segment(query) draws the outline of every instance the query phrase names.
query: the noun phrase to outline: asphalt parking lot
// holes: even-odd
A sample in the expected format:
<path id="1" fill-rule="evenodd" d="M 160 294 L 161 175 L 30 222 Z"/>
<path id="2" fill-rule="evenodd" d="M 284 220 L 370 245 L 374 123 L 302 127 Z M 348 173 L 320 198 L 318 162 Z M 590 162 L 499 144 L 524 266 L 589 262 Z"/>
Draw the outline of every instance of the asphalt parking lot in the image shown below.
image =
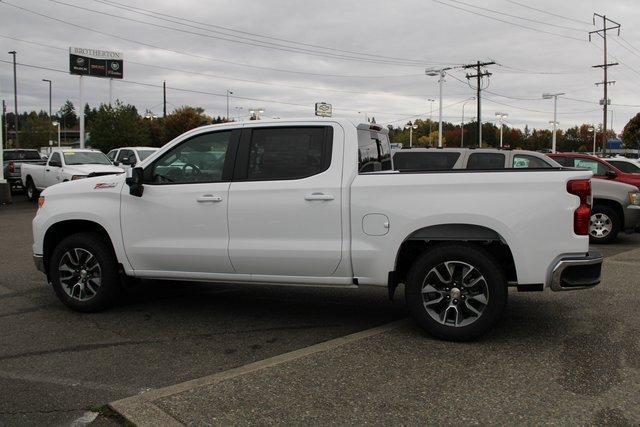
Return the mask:
<path id="1" fill-rule="evenodd" d="M 252 373 L 161 397 L 154 404 L 174 419 L 186 424 L 303 423 L 508 423 L 517 421 L 528 423 L 640 424 L 640 328 L 635 311 L 640 301 L 636 288 L 640 259 L 631 250 L 640 248 L 640 234 L 621 235 L 619 244 L 599 248 L 608 258 L 603 285 L 593 290 L 569 293 L 512 293 L 503 323 L 483 340 L 463 345 L 433 340 L 410 323 L 358 341 Z M 35 208 L 18 194 L 14 205 L 0 207 L 0 343 L 0 425 L 68 425 L 84 415 L 88 409 L 154 389 L 221 372 L 385 324 L 406 317 L 401 294 L 393 304 L 386 299 L 386 289 L 334 290 L 328 289 L 226 286 L 189 283 L 145 282 L 128 293 L 119 307 L 100 314 L 79 314 L 63 308 L 31 263 L 31 221 Z"/>

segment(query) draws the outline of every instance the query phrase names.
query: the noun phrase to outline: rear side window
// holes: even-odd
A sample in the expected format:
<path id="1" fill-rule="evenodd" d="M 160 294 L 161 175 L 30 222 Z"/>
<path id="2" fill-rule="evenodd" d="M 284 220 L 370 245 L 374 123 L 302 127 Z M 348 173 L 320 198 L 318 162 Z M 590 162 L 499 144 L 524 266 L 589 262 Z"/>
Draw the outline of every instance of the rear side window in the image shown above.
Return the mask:
<path id="1" fill-rule="evenodd" d="M 425 171 L 448 170 L 453 168 L 456 162 L 460 158 L 460 153 L 454 152 L 413 152 L 409 151 L 396 152 L 393 158 L 394 168 L 397 170 L 421 170 Z"/>
<path id="2" fill-rule="evenodd" d="M 518 154 L 514 155 L 512 167 L 515 168 L 549 168 L 553 167 L 551 164 L 540 158 L 532 155 Z"/>
<path id="3" fill-rule="evenodd" d="M 472 153 L 469 157 L 467 164 L 467 169 L 480 170 L 505 169 L 505 155 L 501 153 Z"/>
<path id="4" fill-rule="evenodd" d="M 256 129 L 252 129 L 247 172 L 247 180 L 275 180 L 298 179 L 312 176 L 327 170 L 331 161 L 332 127 L 291 127 Z"/>
<path id="5" fill-rule="evenodd" d="M 584 169 L 588 169 L 592 171 L 594 175 L 603 176 L 606 172 L 609 169 L 601 163 L 596 160 L 594 160 L 587 158 L 573 158 L 573 167 Z"/>
<path id="6" fill-rule="evenodd" d="M 16 150 L 12 151 L 4 151 L 3 154 L 4 160 L 40 160 L 41 158 L 38 152 L 34 150 Z"/>
<path id="7" fill-rule="evenodd" d="M 374 172 L 385 170 L 390 170 L 393 168 L 391 156 L 390 144 L 388 135 L 379 132 L 366 130 L 358 130 L 358 169 L 359 173 Z"/>
<path id="8" fill-rule="evenodd" d="M 622 161 L 608 160 L 608 164 L 609 163 L 621 171 L 627 173 L 640 173 L 640 166 L 638 166 L 632 163 L 626 161 Z"/>
<path id="9" fill-rule="evenodd" d="M 573 159 L 568 157 L 560 156 L 558 157 L 552 157 L 553 159 L 554 160 L 563 166 L 568 167 L 574 167 Z"/>
<path id="10" fill-rule="evenodd" d="M 121 150 L 117 157 L 117 161 L 120 162 L 121 162 L 124 160 L 129 158 L 130 156 L 134 154 L 132 150 L 122 149 L 124 150 Z"/>

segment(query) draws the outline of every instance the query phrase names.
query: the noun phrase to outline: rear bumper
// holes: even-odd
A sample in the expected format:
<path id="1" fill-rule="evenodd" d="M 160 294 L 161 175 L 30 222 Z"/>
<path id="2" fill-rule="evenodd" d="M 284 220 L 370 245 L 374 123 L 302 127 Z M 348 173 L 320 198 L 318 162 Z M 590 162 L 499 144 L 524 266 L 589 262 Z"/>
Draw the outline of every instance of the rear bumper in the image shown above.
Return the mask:
<path id="1" fill-rule="evenodd" d="M 583 289 L 589 288 L 597 285 L 601 282 L 603 257 L 599 251 L 589 251 L 586 255 L 580 256 L 570 256 L 564 257 L 557 261 L 552 271 L 549 287 L 554 291 L 561 291 Z"/>

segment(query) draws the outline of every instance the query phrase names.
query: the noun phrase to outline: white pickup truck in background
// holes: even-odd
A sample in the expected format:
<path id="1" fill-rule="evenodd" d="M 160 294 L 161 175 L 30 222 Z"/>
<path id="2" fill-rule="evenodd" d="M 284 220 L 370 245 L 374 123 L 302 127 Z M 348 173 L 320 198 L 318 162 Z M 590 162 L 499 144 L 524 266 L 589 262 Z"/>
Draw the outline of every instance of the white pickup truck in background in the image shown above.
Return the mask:
<path id="1" fill-rule="evenodd" d="M 59 184 L 43 191 L 34 223 L 34 260 L 63 303 L 78 311 L 98 311 L 114 303 L 126 277 L 214 282 L 348 287 L 387 286 L 390 298 L 402 283 L 407 304 L 416 321 L 434 336 L 455 340 L 473 339 L 491 328 L 505 308 L 509 286 L 525 291 L 586 289 L 600 283 L 602 255 L 589 249 L 590 184 L 591 172 L 553 167 L 543 169 L 457 170 L 406 173 L 393 170 L 387 131 L 376 125 L 354 123 L 341 119 L 272 120 L 205 126 L 179 136 L 125 175 L 103 176 Z"/>
<path id="2" fill-rule="evenodd" d="M 24 164 L 21 170 L 21 178 L 28 198 L 35 201 L 38 197 L 39 192 L 52 185 L 63 182 L 96 176 L 115 174 L 122 174 L 124 170 L 113 165 L 111 161 L 100 151 L 85 149 L 55 149 L 51 154 L 45 164 Z"/>

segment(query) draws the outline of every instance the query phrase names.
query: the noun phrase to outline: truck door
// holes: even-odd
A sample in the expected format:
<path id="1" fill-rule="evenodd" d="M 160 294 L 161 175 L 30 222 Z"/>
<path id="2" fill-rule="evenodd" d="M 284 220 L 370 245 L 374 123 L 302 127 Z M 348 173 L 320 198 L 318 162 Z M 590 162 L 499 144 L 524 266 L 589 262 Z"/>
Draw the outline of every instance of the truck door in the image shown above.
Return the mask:
<path id="1" fill-rule="evenodd" d="M 62 167 L 62 155 L 58 152 L 53 152 L 50 157 L 47 164 L 44 169 L 42 183 L 43 187 L 45 188 L 60 182 L 60 178 Z"/>
<path id="2" fill-rule="evenodd" d="M 264 275 L 330 277 L 341 261 L 342 229 L 342 165 L 344 134 L 340 126 L 321 126 L 244 127 L 229 195 L 229 227 L 230 239 L 229 250 L 231 261 L 237 273 Z"/>
<path id="3" fill-rule="evenodd" d="M 228 253 L 228 243 L 229 237 L 227 219 L 228 193 L 234 158 L 240 131 L 221 130 L 197 134 L 172 147 L 144 168 L 144 191 L 141 197 L 130 195 L 128 185 L 123 187 L 121 198 L 121 214 L 122 234 L 127 257 L 133 268 L 142 274 L 159 272 L 166 277 L 168 273 L 190 277 L 200 274 L 233 273 Z"/>

